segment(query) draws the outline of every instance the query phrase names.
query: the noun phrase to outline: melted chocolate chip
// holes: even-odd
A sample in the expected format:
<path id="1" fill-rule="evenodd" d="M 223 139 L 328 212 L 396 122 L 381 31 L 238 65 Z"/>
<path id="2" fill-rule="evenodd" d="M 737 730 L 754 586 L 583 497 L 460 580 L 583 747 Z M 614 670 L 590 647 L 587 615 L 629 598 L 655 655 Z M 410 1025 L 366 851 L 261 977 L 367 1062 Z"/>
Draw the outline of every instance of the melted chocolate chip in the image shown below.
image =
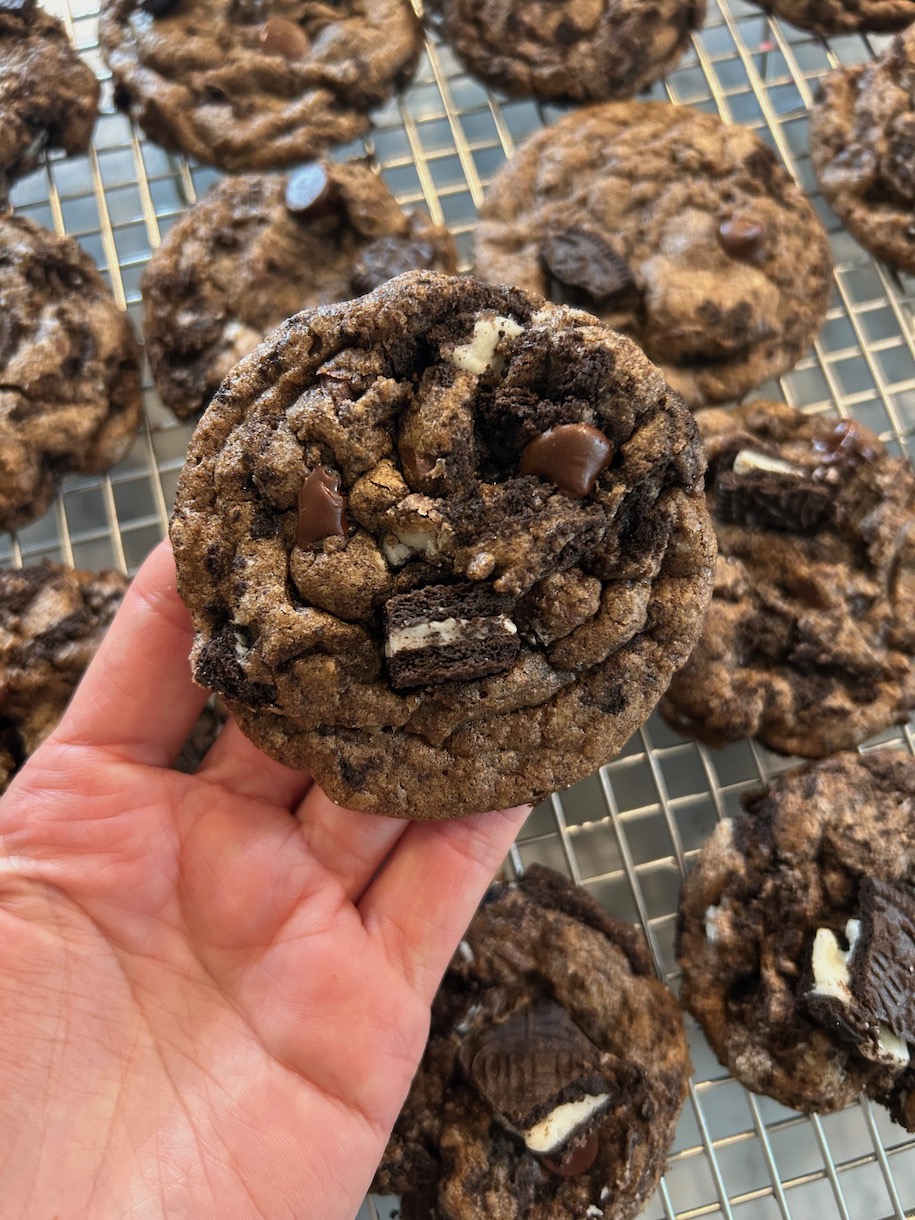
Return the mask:
<path id="1" fill-rule="evenodd" d="M 741 261 L 751 262 L 760 261 L 765 257 L 767 236 L 764 225 L 745 216 L 737 215 L 726 218 L 718 226 L 718 240 L 721 247 L 728 256 Z"/>
<path id="2" fill-rule="evenodd" d="M 578 1176 L 586 1172 L 593 1165 L 599 1151 L 600 1143 L 598 1135 L 595 1131 L 580 1145 L 576 1147 L 568 1158 L 561 1160 L 548 1157 L 541 1158 L 542 1164 L 553 1173 L 559 1176 L 567 1177 Z"/>
<path id="3" fill-rule="evenodd" d="M 865 877 L 858 891 L 861 908 L 861 943 L 852 957 L 851 982 L 853 994 L 870 1012 L 896 1035 L 910 1043 L 915 1043 L 915 894 L 908 888 Z"/>
<path id="4" fill-rule="evenodd" d="M 345 497 L 339 492 L 340 477 L 319 464 L 306 476 L 298 496 L 297 542 L 299 547 L 304 548 L 327 537 L 347 535 L 349 526 L 345 510 Z"/>
<path id="5" fill-rule="evenodd" d="M 731 471 L 723 471 L 715 482 L 714 513 L 721 521 L 761 528 L 774 529 L 803 534 L 812 534 L 833 516 L 833 494 L 827 488 L 805 477 L 796 479 L 766 473 L 758 477 L 738 476 Z"/>
<path id="6" fill-rule="evenodd" d="M 522 452 L 520 464 L 521 474 L 538 475 L 547 479 L 572 498 L 579 499 L 591 493 L 599 475 L 611 463 L 614 453 L 614 444 L 601 432 L 587 423 L 561 424 L 545 432 L 528 443 Z"/>
<path id="7" fill-rule="evenodd" d="M 627 296 L 635 286 L 634 276 L 627 262 L 604 238 L 595 233 L 575 228 L 548 237 L 541 243 L 540 257 L 551 279 L 549 294 L 554 300 L 563 300 L 573 304 L 610 304 Z"/>
<path id="8" fill-rule="evenodd" d="M 299 219 L 312 220 L 327 214 L 334 208 L 338 198 L 338 188 L 320 162 L 311 162 L 303 165 L 289 174 L 287 178 L 285 193 L 285 202 L 287 210 Z"/>
<path id="9" fill-rule="evenodd" d="M 266 53 L 281 57 L 291 62 L 304 58 L 311 49 L 310 41 L 302 28 L 294 22 L 282 17 L 273 16 L 267 19 L 261 26 L 259 35 L 262 48 Z"/>
<path id="10" fill-rule="evenodd" d="M 854 467 L 877 461 L 879 455 L 877 451 L 862 434 L 861 425 L 851 418 L 837 421 L 832 428 L 816 436 L 813 440 L 813 447 L 821 464 L 825 466 Z"/>
<path id="11" fill-rule="evenodd" d="M 352 271 L 351 284 L 353 291 L 359 295 L 370 292 L 388 280 L 409 270 L 433 269 L 435 265 L 435 251 L 431 243 L 418 239 L 404 238 L 390 235 L 375 239 L 364 248 Z"/>

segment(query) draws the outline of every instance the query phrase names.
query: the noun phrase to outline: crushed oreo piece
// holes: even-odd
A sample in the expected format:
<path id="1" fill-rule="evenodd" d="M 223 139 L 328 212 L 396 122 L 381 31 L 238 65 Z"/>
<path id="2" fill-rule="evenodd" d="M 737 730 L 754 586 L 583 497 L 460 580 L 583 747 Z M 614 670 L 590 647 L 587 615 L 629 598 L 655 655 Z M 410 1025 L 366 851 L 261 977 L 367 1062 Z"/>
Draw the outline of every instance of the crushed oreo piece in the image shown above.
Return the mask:
<path id="1" fill-rule="evenodd" d="M 850 963 L 852 991 L 861 1004 L 899 1038 L 915 1045 L 915 896 L 910 889 L 865 877 L 860 886 L 861 928 L 860 939 Z"/>
<path id="2" fill-rule="evenodd" d="M 564 300 L 571 304 L 612 304 L 615 298 L 623 298 L 635 288 L 635 278 L 626 260 L 599 234 L 581 229 L 572 229 L 549 236 L 542 241 L 540 249 L 541 259 L 550 277 L 550 296 L 555 300 Z"/>
<path id="3" fill-rule="evenodd" d="M 601 472 L 609 466 L 614 454 L 614 444 L 599 430 L 585 423 L 560 424 L 546 431 L 528 443 L 521 455 L 520 470 L 523 475 L 538 475 L 547 479 L 572 498 L 579 499 L 591 493 Z"/>
<path id="4" fill-rule="evenodd" d="M 719 473 L 714 485 L 714 513 L 721 521 L 767 529 L 774 529 L 803 534 L 811 534 L 831 519 L 833 512 L 833 495 L 829 489 L 802 474 L 797 477 L 771 471 L 762 471 L 753 475 L 737 474 L 733 468 Z"/>
<path id="5" fill-rule="evenodd" d="M 393 596 L 386 603 L 384 612 L 385 652 L 392 688 L 403 689 L 450 680 L 465 681 L 505 671 L 515 663 L 520 646 L 517 628 L 509 616 L 513 603 L 511 598 L 496 593 L 489 585 L 468 583 L 429 586 Z"/>
<path id="6" fill-rule="evenodd" d="M 415 238 L 409 238 L 387 235 L 374 240 L 363 249 L 352 271 L 351 284 L 353 291 L 358 295 L 368 293 L 394 277 L 411 270 L 436 269 L 436 251 L 430 242 Z"/>
<path id="7" fill-rule="evenodd" d="M 329 213 L 335 207 L 338 197 L 338 187 L 320 162 L 309 162 L 299 167 L 288 175 L 284 197 L 287 210 L 300 220 L 312 220 Z"/>
<path id="8" fill-rule="evenodd" d="M 304 31 L 297 23 L 278 16 L 271 16 L 261 26 L 259 36 L 262 48 L 266 53 L 280 57 L 292 62 L 303 58 L 311 51 L 311 43 Z"/>
<path id="9" fill-rule="evenodd" d="M 348 533 L 349 525 L 345 509 L 345 498 L 340 492 L 340 477 L 319 464 L 308 473 L 301 487 L 298 498 L 297 541 L 299 547 L 304 548 L 329 536 L 344 536 Z"/>
<path id="10" fill-rule="evenodd" d="M 722 220 L 718 228 L 718 240 L 721 247 L 729 257 L 746 262 L 759 262 L 765 257 L 767 240 L 766 228 L 763 224 L 748 217 L 737 215 Z"/>

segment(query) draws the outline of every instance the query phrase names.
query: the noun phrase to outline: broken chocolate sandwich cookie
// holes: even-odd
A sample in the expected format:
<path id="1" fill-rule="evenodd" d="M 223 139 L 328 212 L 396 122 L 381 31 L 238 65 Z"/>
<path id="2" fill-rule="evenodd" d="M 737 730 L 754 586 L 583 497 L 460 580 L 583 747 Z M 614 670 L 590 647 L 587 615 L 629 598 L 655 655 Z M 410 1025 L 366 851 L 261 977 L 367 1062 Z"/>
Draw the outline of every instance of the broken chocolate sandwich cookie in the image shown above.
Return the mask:
<path id="1" fill-rule="evenodd" d="M 585 314 L 514 289 L 419 270 L 403 275 L 357 300 L 303 312 L 285 322 L 227 376 L 196 430 L 180 481 L 171 531 L 181 592 L 194 618 L 193 670 L 198 681 L 223 695 L 241 728 L 266 752 L 290 765 L 309 769 L 334 800 L 352 807 L 414 818 L 449 817 L 531 801 L 588 775 L 615 753 L 646 717 L 697 639 L 714 569 L 714 543 L 704 497 L 702 446 L 688 409 L 634 344 Z"/>
<path id="2" fill-rule="evenodd" d="M 675 999 L 653 975 L 647 943 L 637 927 L 611 917 L 584 891 L 550 870 L 534 865 L 519 882 L 496 882 L 489 890 L 450 965 L 433 1004 L 431 1030 L 424 1056 L 374 1182 L 381 1193 L 400 1193 L 403 1220 L 509 1220 L 575 1220 L 598 1215 L 607 1220 L 626 1220 L 639 1212 L 657 1185 L 685 1096 L 690 1067 L 685 1032 Z"/>

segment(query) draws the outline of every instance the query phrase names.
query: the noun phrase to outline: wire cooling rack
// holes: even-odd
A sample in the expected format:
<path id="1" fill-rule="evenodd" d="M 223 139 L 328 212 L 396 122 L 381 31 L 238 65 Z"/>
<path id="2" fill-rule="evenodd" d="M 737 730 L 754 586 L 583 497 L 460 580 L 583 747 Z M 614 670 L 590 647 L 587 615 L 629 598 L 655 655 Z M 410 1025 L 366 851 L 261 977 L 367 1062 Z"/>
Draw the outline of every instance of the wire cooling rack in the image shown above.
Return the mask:
<path id="1" fill-rule="evenodd" d="M 769 19 L 756 7 L 734 0 L 726 7 L 711 0 L 708 22 L 675 72 L 650 95 L 689 104 L 753 128 L 771 145 L 812 198 L 832 237 L 837 270 L 831 308 L 819 339 L 794 370 L 759 390 L 808 410 L 852 415 L 878 433 L 893 451 L 915 457 L 915 350 L 912 307 L 915 282 L 876 265 L 845 232 L 818 197 L 807 151 L 807 112 L 819 77 L 835 65 L 868 60 L 887 40 L 848 35 L 828 42 Z M 642 1220 L 832 1220 L 900 1220 L 915 1216 L 915 1140 L 864 1098 L 837 1115 L 809 1119 L 741 1089 L 718 1064 L 692 1021 L 687 1019 L 695 1071 L 664 1179 Z M 748 741 L 714 752 L 678 737 L 655 715 L 602 772 L 537 807 L 511 852 L 509 866 L 519 872 L 535 860 L 550 864 L 580 882 L 613 913 L 643 925 L 660 975 L 675 991 L 679 980 L 672 946 L 680 878 L 718 818 L 737 812 L 740 794 L 791 764 Z M 447 49 L 431 39 L 415 81 L 400 100 L 379 111 L 371 140 L 339 150 L 341 155 L 369 152 L 403 205 L 423 205 L 456 236 L 463 270 L 469 266 L 472 228 L 487 182 L 519 143 L 561 112 L 557 108 L 500 99 L 463 74 Z M 144 265 L 168 229 L 217 175 L 149 144 L 113 107 L 107 86 L 93 147 L 84 158 L 51 158 L 12 192 L 14 210 L 78 239 L 104 270 L 118 303 L 141 324 L 139 282 Z M 105 477 L 67 477 L 51 512 L 16 535 L 0 535 L 0 562 L 18 564 L 48 557 L 91 568 L 112 566 L 132 572 L 163 535 L 192 427 L 176 423 L 159 402 L 145 373 L 145 421 L 130 454 Z M 96 0 L 45 0 L 65 20 L 76 44 L 104 81 L 108 77 L 96 46 Z M 358 1220 L 388 1220 L 397 1200 L 367 1199 Z M 875 741 L 915 753 L 911 724 Z"/>

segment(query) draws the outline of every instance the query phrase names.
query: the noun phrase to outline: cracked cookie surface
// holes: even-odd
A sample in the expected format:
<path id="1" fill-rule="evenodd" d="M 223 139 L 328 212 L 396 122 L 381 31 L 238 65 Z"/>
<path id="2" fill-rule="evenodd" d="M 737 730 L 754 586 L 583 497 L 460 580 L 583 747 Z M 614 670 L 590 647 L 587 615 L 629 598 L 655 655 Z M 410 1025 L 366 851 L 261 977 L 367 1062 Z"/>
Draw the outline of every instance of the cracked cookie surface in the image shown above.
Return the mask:
<path id="1" fill-rule="evenodd" d="M 385 101 L 413 75 L 422 45 L 419 22 L 406 0 L 343 0 L 335 4 L 307 0 L 106 0 L 100 16 L 99 43 L 114 77 L 116 101 L 155 142 L 231 172 L 292 166 L 338 143 L 346 143 L 370 129 L 369 110 Z"/>
<path id="2" fill-rule="evenodd" d="M 68 472 L 101 473 L 125 455 L 135 437 L 141 409 L 137 344 L 126 315 L 118 309 L 102 277 L 89 256 L 72 239 L 51 233 L 21 217 L 1 216 L 0 221 L 0 529 L 14 530 L 41 516 L 50 504 L 61 476 Z"/>
<path id="3" fill-rule="evenodd" d="M 43 148 L 62 149 L 70 155 L 86 150 L 96 118 L 100 88 L 94 73 L 72 47 L 63 23 L 43 10 L 34 0 L 0 0 L 0 200 L 4 199 L 11 182 L 37 168 Z"/>
<path id="4" fill-rule="evenodd" d="M 424 1057 L 379 1169 L 374 1186 L 383 1193 L 400 1193 L 403 1220 L 578 1220 L 589 1216 L 625 1220 L 639 1213 L 658 1183 L 687 1089 L 690 1064 L 678 1003 L 653 974 L 647 942 L 635 926 L 610 917 L 587 893 L 552 871 L 535 864 L 518 883 L 497 882 L 490 888 L 451 963 L 433 1003 L 431 1031 Z"/>
<path id="5" fill-rule="evenodd" d="M 801 28 L 820 34 L 836 34 L 860 31 L 889 32 L 899 30 L 915 20 L 915 2 L 911 0 L 752 0 L 769 12 Z"/>
<path id="6" fill-rule="evenodd" d="M 419 819 L 458 815 L 537 799 L 590 773 L 616 752 L 649 712 L 698 637 L 713 574 L 714 544 L 704 499 L 702 448 L 689 412 L 635 345 L 583 314 L 516 290 L 428 272 L 411 272 L 354 301 L 303 313 L 287 321 L 227 376 L 195 432 L 179 486 L 171 532 L 182 594 L 195 620 L 193 667 L 197 681 L 223 694 L 242 729 L 271 756 L 311 771 L 334 800 L 354 807 Z M 494 643 L 501 663 L 484 675 Z"/>
<path id="7" fill-rule="evenodd" d="M 828 1113 L 850 1104 L 861 1090 L 888 1108 L 894 1120 L 915 1131 L 915 992 L 912 987 L 915 952 L 915 770 L 911 757 L 888 750 L 863 755 L 842 755 L 780 775 L 765 792 L 744 796 L 744 815 L 719 823 L 683 884 L 677 949 L 683 971 L 681 1003 L 697 1017 L 721 1062 L 747 1087 L 804 1112 Z"/>
<path id="8" fill-rule="evenodd" d="M 821 79 L 810 117 L 810 151 L 814 170 L 824 197 L 856 240 L 869 252 L 910 273 L 915 271 L 915 58 L 915 27 L 896 37 L 873 63 L 836 69 Z"/>
<path id="9" fill-rule="evenodd" d="M 820 328 L 827 306 L 832 268 L 828 239 L 810 204 L 766 145 L 752 132 L 684 106 L 621 101 L 572 113 L 531 138 L 495 176 L 481 208 L 475 239 L 475 273 L 491 281 L 509 283 L 586 309 L 636 341 L 691 406 L 741 397 L 753 387 L 793 366 Z"/>
<path id="10" fill-rule="evenodd" d="M 222 179 L 172 228 L 144 271 L 142 286 L 145 315 L 144 335 L 154 379 L 165 404 L 182 420 L 205 407 L 229 369 L 254 348 L 271 328 L 301 309 L 349 299 L 406 270 L 423 267 L 453 273 L 456 255 L 448 232 L 419 211 L 403 212 L 383 181 L 365 162 L 343 163 L 315 162 L 285 176 L 250 175 Z"/>
<path id="11" fill-rule="evenodd" d="M 873 734 L 905 720 L 915 701 L 915 478 L 906 461 L 890 456 L 877 438 L 856 422 L 806 415 L 786 405 L 761 400 L 733 411 L 713 410 L 696 413 L 709 458 L 708 497 L 719 544 L 715 590 L 701 640 L 661 702 L 661 714 L 679 730 L 714 745 L 753 736 L 778 752 L 816 758 L 860 743 Z"/>
<path id="12" fill-rule="evenodd" d="M 470 72 L 511 96 L 593 101 L 632 97 L 671 70 L 689 44 L 691 33 L 700 27 L 705 17 L 705 0 L 563 0 L 559 3 L 521 3 L 517 0 L 435 0 L 428 6 L 443 36 Z"/>

